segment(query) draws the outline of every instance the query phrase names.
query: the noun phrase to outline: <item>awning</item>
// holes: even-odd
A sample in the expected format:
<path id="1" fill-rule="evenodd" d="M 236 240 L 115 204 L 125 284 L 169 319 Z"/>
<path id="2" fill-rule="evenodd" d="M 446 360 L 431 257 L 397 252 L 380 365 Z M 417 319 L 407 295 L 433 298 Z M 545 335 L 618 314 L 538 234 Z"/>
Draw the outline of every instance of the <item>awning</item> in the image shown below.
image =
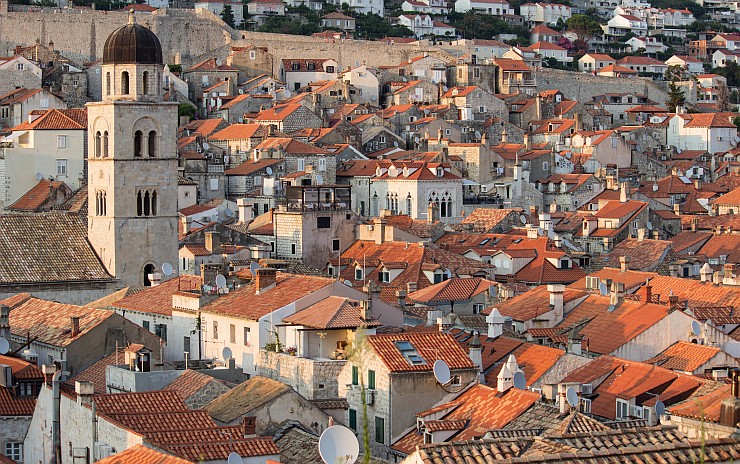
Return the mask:
<path id="1" fill-rule="evenodd" d="M 11 142 L 13 141 L 17 138 L 27 133 L 29 131 L 16 131 L 7 136 L 2 139 L 2 142 Z"/>
<path id="2" fill-rule="evenodd" d="M 463 178 L 462 180 L 462 184 L 465 185 L 480 185 L 480 184 L 471 180 Z"/>

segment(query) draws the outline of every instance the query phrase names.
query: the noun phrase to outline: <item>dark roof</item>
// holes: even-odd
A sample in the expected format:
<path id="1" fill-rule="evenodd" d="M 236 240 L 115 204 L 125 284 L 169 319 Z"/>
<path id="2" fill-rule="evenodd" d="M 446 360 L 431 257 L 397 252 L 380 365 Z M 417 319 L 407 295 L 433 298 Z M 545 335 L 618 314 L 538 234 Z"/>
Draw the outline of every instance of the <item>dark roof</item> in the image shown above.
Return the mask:
<path id="1" fill-rule="evenodd" d="M 160 42 L 156 35 L 149 29 L 139 24 L 128 24 L 113 31 L 106 41 L 104 46 L 103 57 L 103 64 L 163 64 L 162 50 Z"/>

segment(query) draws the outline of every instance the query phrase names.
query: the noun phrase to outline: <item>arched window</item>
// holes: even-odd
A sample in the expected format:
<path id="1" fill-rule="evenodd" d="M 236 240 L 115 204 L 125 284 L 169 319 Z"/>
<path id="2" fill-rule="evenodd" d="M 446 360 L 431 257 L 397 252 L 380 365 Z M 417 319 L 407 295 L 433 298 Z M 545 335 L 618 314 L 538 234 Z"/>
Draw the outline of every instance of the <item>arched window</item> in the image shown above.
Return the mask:
<path id="1" fill-rule="evenodd" d="M 137 216 L 142 216 L 143 212 L 143 194 L 141 190 L 139 190 L 137 194 Z"/>
<path id="2" fill-rule="evenodd" d="M 105 216 L 107 213 L 106 191 L 96 191 L 96 216 Z"/>
<path id="3" fill-rule="evenodd" d="M 155 157 L 156 155 L 156 150 L 157 140 L 156 135 L 157 135 L 155 131 L 150 131 L 148 135 L 148 156 L 151 157 Z"/>
<path id="4" fill-rule="evenodd" d="M 143 215 L 146 216 L 150 216 L 151 214 L 151 198 L 150 193 L 149 191 L 145 191 L 143 198 Z"/>
<path id="5" fill-rule="evenodd" d="M 152 191 L 151 198 L 151 215 L 156 217 L 157 213 L 157 194 L 156 190 Z"/>
<path id="6" fill-rule="evenodd" d="M 137 157 L 141 157 L 142 155 L 142 137 L 143 135 L 141 131 L 136 131 L 134 137 L 134 156 Z"/>
<path id="7" fill-rule="evenodd" d="M 410 194 L 408 194 L 406 200 L 406 211 L 409 216 L 412 217 L 412 198 Z"/>
<path id="8" fill-rule="evenodd" d="M 109 71 L 107 74 L 106 72 L 106 95 L 111 95 L 111 75 Z"/>
<path id="9" fill-rule="evenodd" d="M 129 94 L 129 74 L 127 71 L 123 71 L 121 75 L 121 95 L 125 95 Z"/>
<path id="10" fill-rule="evenodd" d="M 95 135 L 94 155 L 95 159 L 101 157 L 102 143 L 102 139 L 101 132 L 97 131 Z"/>
<path id="11" fill-rule="evenodd" d="M 444 218 L 453 216 L 451 196 L 449 192 L 445 191 L 442 196 L 440 204 L 440 217 Z"/>
<path id="12" fill-rule="evenodd" d="M 109 155 L 108 150 L 109 148 L 108 131 L 104 131 L 102 137 L 102 156 L 107 158 Z"/>
<path id="13" fill-rule="evenodd" d="M 137 192 L 137 216 L 141 217 L 154 216 L 157 214 L 158 206 L 158 196 L 156 190 L 152 189 L 142 189 Z"/>
<path id="14" fill-rule="evenodd" d="M 142 94 L 147 95 L 150 93 L 149 79 L 149 75 L 148 71 L 144 71 L 142 74 L 143 90 Z"/>
<path id="15" fill-rule="evenodd" d="M 143 274 L 144 272 L 143 280 L 144 286 L 151 286 L 152 284 L 151 279 L 150 281 L 149 275 L 154 273 L 155 272 L 155 268 L 153 264 L 147 264 L 144 268 Z"/>
<path id="16" fill-rule="evenodd" d="M 377 193 L 378 192 L 375 192 L 371 200 L 371 216 L 378 216 L 379 214 L 379 199 Z"/>

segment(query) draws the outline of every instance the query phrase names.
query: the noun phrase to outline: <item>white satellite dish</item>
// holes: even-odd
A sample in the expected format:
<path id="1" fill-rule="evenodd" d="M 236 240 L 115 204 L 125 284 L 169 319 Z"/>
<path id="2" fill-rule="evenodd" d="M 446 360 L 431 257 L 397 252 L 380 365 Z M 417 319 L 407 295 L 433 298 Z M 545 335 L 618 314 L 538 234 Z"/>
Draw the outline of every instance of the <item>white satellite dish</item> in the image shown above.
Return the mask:
<path id="1" fill-rule="evenodd" d="M 523 224 L 527 224 L 527 219 L 525 215 L 520 215 L 520 222 Z"/>
<path id="2" fill-rule="evenodd" d="M 10 346 L 8 340 L 2 337 L 0 337 L 0 355 L 2 355 L 6 354 L 9 350 Z"/>
<path id="3" fill-rule="evenodd" d="M 346 286 L 351 287 L 353 286 L 352 282 L 349 280 L 346 279 L 343 281 Z"/>
<path id="4" fill-rule="evenodd" d="M 438 383 L 445 385 L 450 381 L 451 375 L 449 367 L 444 360 L 436 360 L 433 365 L 433 370 L 434 376 Z"/>
<path id="5" fill-rule="evenodd" d="M 234 213 L 230 209 L 226 209 L 225 211 L 224 209 L 224 215 L 228 218 L 229 218 L 233 217 Z"/>
<path id="6" fill-rule="evenodd" d="M 482 137 L 480 132 L 479 131 L 475 131 L 474 136 L 475 134 L 476 140 L 481 139 L 481 137 Z"/>
<path id="7" fill-rule="evenodd" d="M 253 261 L 250 264 L 250 273 L 254 276 L 256 275 L 256 271 L 261 268 L 259 264 L 257 262 Z"/>
<path id="8" fill-rule="evenodd" d="M 291 92 L 287 89 L 284 89 L 284 93 L 286 97 L 290 97 L 291 96 Z"/>
<path id="9" fill-rule="evenodd" d="M 170 263 L 166 262 L 162 264 L 162 271 L 165 276 L 168 277 L 172 274 L 174 270 L 172 265 Z"/>
<path id="10" fill-rule="evenodd" d="M 397 141 L 394 141 L 394 147 L 398 147 L 398 145 L 399 145 Z"/>
<path id="11" fill-rule="evenodd" d="M 265 170 L 267 174 L 268 175 L 272 175 L 273 173 L 273 172 L 272 168 L 268 166 L 268 168 L 267 166 Z"/>
<path id="12" fill-rule="evenodd" d="M 319 173 L 316 177 L 316 181 L 318 185 L 322 185 L 323 183 L 323 178 Z"/>
<path id="13" fill-rule="evenodd" d="M 241 456 L 235 452 L 231 452 L 228 457 L 227 462 L 227 464 L 243 464 L 243 460 Z"/>
<path id="14" fill-rule="evenodd" d="M 701 333 L 701 327 L 698 321 L 692 321 L 691 326 L 692 332 L 695 336 L 699 336 Z"/>
<path id="15" fill-rule="evenodd" d="M 447 92 L 449 90 L 447 86 L 443 86 L 444 93 L 445 92 Z"/>
<path id="16" fill-rule="evenodd" d="M 376 95 L 372 95 L 371 97 L 371 101 L 375 101 L 377 100 L 377 96 Z"/>
<path id="17" fill-rule="evenodd" d="M 226 287 L 226 279 L 223 275 L 219 274 L 218 274 L 215 279 L 216 286 L 219 288 L 223 288 Z"/>
<path id="18" fill-rule="evenodd" d="M 44 175 L 41 173 L 40 172 L 36 172 L 35 177 L 37 181 L 42 181 L 40 180 L 44 179 Z"/>
<path id="19" fill-rule="evenodd" d="M 569 387 L 566 392 L 566 397 L 568 404 L 572 407 L 576 407 L 578 404 L 578 397 L 577 393 L 573 387 Z"/>
<path id="20" fill-rule="evenodd" d="M 608 292 L 608 289 L 606 283 L 602 282 L 599 285 L 599 289 L 600 293 L 602 296 L 606 296 Z"/>
<path id="21" fill-rule="evenodd" d="M 222 354 L 224 361 L 227 361 L 232 358 L 232 351 L 229 347 L 225 347 L 222 351 Z"/>
<path id="22" fill-rule="evenodd" d="M 682 153 L 682 149 L 678 148 L 676 149 L 678 150 L 676 150 L 678 154 L 681 154 Z"/>
<path id="23" fill-rule="evenodd" d="M 514 374 L 513 378 L 514 388 L 516 388 L 521 390 L 525 390 L 526 388 L 526 381 L 524 373 L 520 371 L 518 371 Z"/>
<path id="24" fill-rule="evenodd" d="M 203 142 L 202 146 L 204 150 L 209 150 L 210 147 L 208 143 L 207 142 Z"/>
<path id="25" fill-rule="evenodd" d="M 340 425 L 335 425 L 328 428 L 322 433 L 318 443 L 320 456 L 325 464 L 354 464 L 358 457 L 359 453 L 359 443 L 353 432 L 349 429 Z"/>
<path id="26" fill-rule="evenodd" d="M 656 414 L 658 417 L 662 416 L 665 412 L 665 406 L 663 402 L 659 400 L 658 400 L 655 405 L 655 410 Z"/>

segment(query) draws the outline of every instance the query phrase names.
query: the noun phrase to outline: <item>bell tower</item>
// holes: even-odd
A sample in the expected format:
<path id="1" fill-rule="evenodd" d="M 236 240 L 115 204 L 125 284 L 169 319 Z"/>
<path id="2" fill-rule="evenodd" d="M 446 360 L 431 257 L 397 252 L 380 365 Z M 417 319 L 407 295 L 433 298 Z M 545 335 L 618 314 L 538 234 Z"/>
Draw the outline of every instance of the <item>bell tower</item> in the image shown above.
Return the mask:
<path id="1" fill-rule="evenodd" d="M 163 64 L 161 45 L 156 35 L 145 27 L 134 23 L 134 14 L 130 12 L 128 24 L 114 31 L 106 40 L 101 69 L 103 101 L 87 103 L 88 117 L 88 238 L 108 271 L 126 286 L 150 285 L 148 274 L 158 272 L 163 262 L 177 263 L 178 254 L 177 187 L 177 152 L 176 147 L 177 103 L 162 101 L 161 75 Z"/>

